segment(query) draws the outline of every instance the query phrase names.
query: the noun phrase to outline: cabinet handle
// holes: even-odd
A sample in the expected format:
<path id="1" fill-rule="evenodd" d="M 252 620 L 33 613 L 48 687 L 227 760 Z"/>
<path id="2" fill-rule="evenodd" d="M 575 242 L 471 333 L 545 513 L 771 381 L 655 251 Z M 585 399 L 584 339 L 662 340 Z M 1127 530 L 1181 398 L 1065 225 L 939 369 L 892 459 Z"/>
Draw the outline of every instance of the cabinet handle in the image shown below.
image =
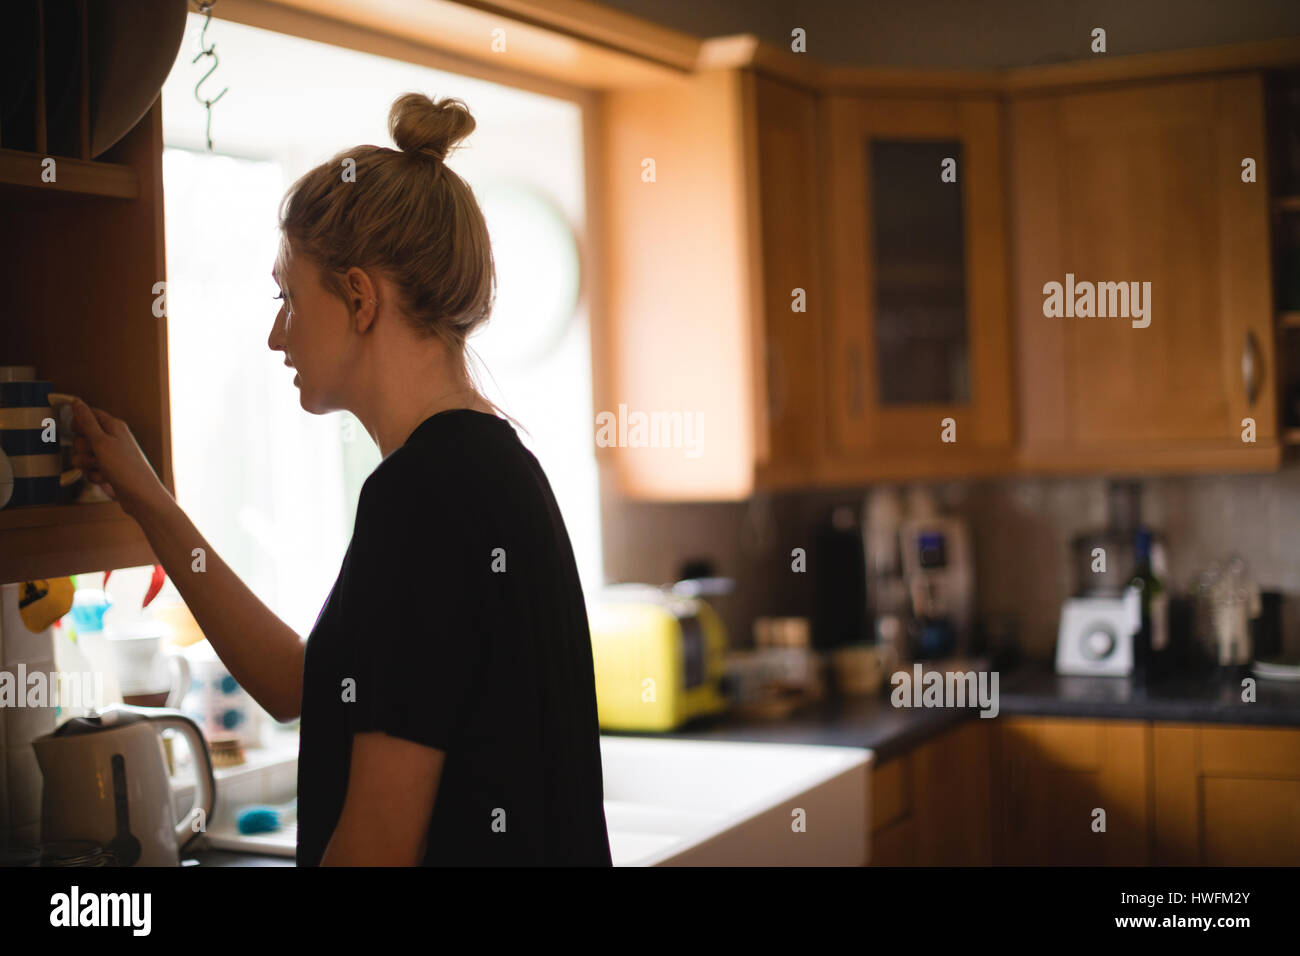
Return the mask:
<path id="1" fill-rule="evenodd" d="M 850 408 L 852 416 L 856 418 L 861 416 L 863 409 L 863 391 L 862 360 L 860 350 L 856 344 L 850 344 L 848 354 L 850 381 Z"/>
<path id="2" fill-rule="evenodd" d="M 1248 407 L 1254 407 L 1258 395 L 1262 370 L 1259 349 L 1253 330 L 1246 330 L 1242 356 L 1242 372 L 1244 389 Z"/>

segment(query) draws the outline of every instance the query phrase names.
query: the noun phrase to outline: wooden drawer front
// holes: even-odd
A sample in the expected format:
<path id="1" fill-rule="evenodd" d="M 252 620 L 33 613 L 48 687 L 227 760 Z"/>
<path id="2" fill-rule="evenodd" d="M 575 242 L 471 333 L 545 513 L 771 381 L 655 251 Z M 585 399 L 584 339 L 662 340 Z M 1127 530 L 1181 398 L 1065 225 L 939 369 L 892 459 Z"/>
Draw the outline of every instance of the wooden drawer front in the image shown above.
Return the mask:
<path id="1" fill-rule="evenodd" d="M 1061 770 L 1094 771 L 1100 767 L 1102 756 L 1102 726 L 1098 721 L 1046 718 L 1010 718 L 1003 725 L 1003 731 L 1017 746 L 1028 749 L 1035 758 Z"/>

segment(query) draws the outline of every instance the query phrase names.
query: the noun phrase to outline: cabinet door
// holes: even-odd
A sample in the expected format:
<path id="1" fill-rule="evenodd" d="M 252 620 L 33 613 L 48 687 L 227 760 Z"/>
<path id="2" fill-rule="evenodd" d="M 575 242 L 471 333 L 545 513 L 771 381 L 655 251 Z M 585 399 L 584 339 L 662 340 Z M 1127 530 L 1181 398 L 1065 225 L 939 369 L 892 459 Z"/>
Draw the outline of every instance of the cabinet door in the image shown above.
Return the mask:
<path id="1" fill-rule="evenodd" d="M 1156 460 L 1171 448 L 1242 451 L 1242 418 L 1254 417 L 1258 445 L 1275 444 L 1273 338 L 1263 104 L 1260 77 L 1244 75 L 1019 101 L 1012 108 L 1016 300 L 1023 440 L 1032 453 L 1109 451 L 1106 462 Z M 1064 311 L 1067 282 L 1076 286 L 1075 309 L 1053 316 L 1047 283 L 1060 283 Z M 1258 182 L 1242 183 L 1242 162 L 1251 157 L 1258 166 Z M 1140 309 L 1123 292 L 1144 294 Z M 1087 306 L 1083 282 L 1091 285 L 1094 301 Z M 1099 283 L 1122 283 L 1100 295 Z"/>
<path id="2" fill-rule="evenodd" d="M 758 74 L 746 73 L 747 90 L 751 90 L 756 141 L 758 237 L 763 324 L 755 353 L 765 362 L 754 379 L 766 383 L 766 394 L 757 397 L 753 407 L 767 419 L 756 429 L 759 472 L 765 485 L 804 482 L 813 476 L 826 447 L 823 362 L 825 317 L 828 312 L 816 242 L 818 230 L 816 147 L 816 95 Z"/>
<path id="3" fill-rule="evenodd" d="M 1155 862 L 1160 865 L 1293 866 L 1300 862 L 1300 729 L 1223 727 L 1167 724 L 1155 726 L 1153 733 L 1155 829 Z"/>
<path id="4" fill-rule="evenodd" d="M 913 839 L 915 843 L 915 863 L 925 866 L 988 866 L 991 862 L 992 829 L 990 763 L 990 719 L 974 718 L 918 749 L 912 756 L 913 810 Z"/>
<path id="5" fill-rule="evenodd" d="M 1036 718 L 1003 718 L 996 729 L 995 764 L 998 773 L 995 809 L 995 863 L 1010 865 L 1086 865 L 1145 864 L 1149 862 L 1148 786 L 1150 737 L 1146 723 Z M 1094 829 L 1098 809 L 1105 810 L 1105 832 Z"/>
<path id="6" fill-rule="evenodd" d="M 600 243 L 604 321 L 593 326 L 595 411 L 616 427 L 617 440 L 607 448 L 604 437 L 597 442 L 598 462 L 612 470 L 620 492 L 627 498 L 667 501 L 740 500 L 754 491 L 754 462 L 762 455 L 759 377 L 754 352 L 760 309 L 753 289 L 755 234 L 749 212 L 752 202 L 744 177 L 754 160 L 754 136 L 744 119 L 747 87 L 740 70 L 706 70 L 660 84 L 605 91 L 592 127 L 597 139 L 592 154 L 599 165 Z"/>
<path id="7" fill-rule="evenodd" d="M 870 864 L 878 866 L 988 866 L 991 862 L 991 842 L 990 722 L 976 717 L 873 770 L 872 830 Z"/>
<path id="8" fill-rule="evenodd" d="M 953 418 L 957 450 L 1007 446 L 1011 440 L 1009 353 L 998 107 L 993 100 L 967 99 L 956 101 L 829 97 L 822 131 L 827 148 L 824 204 L 828 212 L 833 301 L 828 371 L 832 441 L 837 451 L 848 454 L 882 450 L 929 452 L 942 450 L 942 419 Z"/>
<path id="9" fill-rule="evenodd" d="M 869 850 L 869 864 L 875 866 L 910 866 L 916 863 L 916 846 L 913 837 L 912 796 L 912 754 L 903 754 L 874 768 L 872 775 L 872 795 L 869 822 L 871 844 Z"/>

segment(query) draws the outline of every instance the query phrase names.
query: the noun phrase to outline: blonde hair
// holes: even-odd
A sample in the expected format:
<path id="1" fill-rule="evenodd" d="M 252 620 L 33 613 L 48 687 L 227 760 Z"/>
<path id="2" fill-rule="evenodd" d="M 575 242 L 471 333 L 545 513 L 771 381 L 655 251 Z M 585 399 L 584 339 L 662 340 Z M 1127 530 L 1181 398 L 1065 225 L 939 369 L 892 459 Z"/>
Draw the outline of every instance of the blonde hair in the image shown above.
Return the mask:
<path id="1" fill-rule="evenodd" d="M 340 152 L 300 177 L 285 194 L 279 209 L 279 228 L 298 253 L 319 265 L 325 286 L 351 307 L 343 276 L 350 267 L 376 270 L 388 278 L 398 291 L 399 307 L 419 333 L 440 338 L 465 369 L 465 340 L 489 318 L 495 298 L 497 276 L 486 222 L 469 185 L 444 163 L 448 153 L 476 128 L 475 120 L 462 100 L 451 98 L 436 101 L 413 91 L 397 97 L 389 110 L 388 129 L 397 149 L 364 144 Z M 354 177 L 344 180 L 345 160 L 355 162 Z"/>

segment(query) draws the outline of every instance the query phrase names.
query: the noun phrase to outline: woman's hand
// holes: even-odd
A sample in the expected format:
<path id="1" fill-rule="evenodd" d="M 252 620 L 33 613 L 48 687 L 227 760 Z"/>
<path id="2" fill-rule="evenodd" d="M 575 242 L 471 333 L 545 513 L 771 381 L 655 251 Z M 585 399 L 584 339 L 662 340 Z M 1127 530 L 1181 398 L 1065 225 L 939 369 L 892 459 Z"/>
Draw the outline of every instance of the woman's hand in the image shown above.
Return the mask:
<path id="1" fill-rule="evenodd" d="M 74 440 L 73 466 L 81 469 L 89 480 L 101 486 L 108 495 L 119 503 L 127 514 L 135 517 L 151 502 L 168 495 L 143 453 L 126 423 L 99 409 L 92 409 L 78 398 L 74 403 L 73 409 L 77 433 Z"/>

